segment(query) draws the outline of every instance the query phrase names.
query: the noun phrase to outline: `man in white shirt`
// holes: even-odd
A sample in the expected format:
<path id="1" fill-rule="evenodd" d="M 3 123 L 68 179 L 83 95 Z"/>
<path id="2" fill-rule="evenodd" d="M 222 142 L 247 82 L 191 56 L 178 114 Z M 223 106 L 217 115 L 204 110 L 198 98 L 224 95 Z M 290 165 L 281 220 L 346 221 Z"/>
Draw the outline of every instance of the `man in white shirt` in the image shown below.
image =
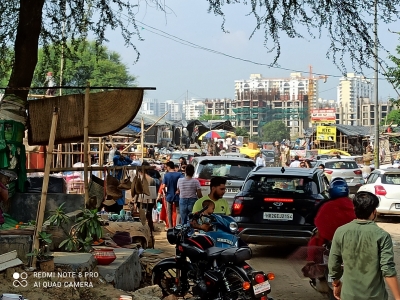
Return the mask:
<path id="1" fill-rule="evenodd" d="M 300 167 L 299 155 L 298 157 L 297 154 L 294 158 L 294 160 L 295 161 L 291 162 L 290 167 Z"/>
<path id="2" fill-rule="evenodd" d="M 230 151 L 231 146 L 232 142 L 232 138 L 229 136 L 228 136 L 225 141 L 226 145 L 228 151 Z"/>
<path id="3" fill-rule="evenodd" d="M 265 161 L 263 157 L 263 155 L 260 151 L 259 155 L 256 160 L 256 164 L 257 168 L 259 166 L 265 167 L 266 165 Z"/>

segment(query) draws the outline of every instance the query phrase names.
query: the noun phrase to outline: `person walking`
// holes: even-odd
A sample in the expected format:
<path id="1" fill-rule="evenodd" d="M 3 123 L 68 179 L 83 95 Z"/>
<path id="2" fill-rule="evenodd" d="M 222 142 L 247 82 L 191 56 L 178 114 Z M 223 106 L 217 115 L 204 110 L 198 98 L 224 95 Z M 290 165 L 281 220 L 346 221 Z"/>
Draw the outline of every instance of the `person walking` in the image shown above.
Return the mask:
<path id="1" fill-rule="evenodd" d="M 189 224 L 188 216 L 192 211 L 194 205 L 198 198 L 202 197 L 201 187 L 199 181 L 193 178 L 194 173 L 195 169 L 191 163 L 186 166 L 186 176 L 183 178 L 179 178 L 178 181 L 177 186 L 180 197 L 179 202 L 179 208 L 181 219 L 181 224 Z"/>
<path id="2" fill-rule="evenodd" d="M 297 155 L 294 157 L 294 161 L 290 163 L 290 167 L 300 167 L 300 165 L 299 156 Z"/>
<path id="3" fill-rule="evenodd" d="M 379 199 L 376 195 L 366 192 L 361 192 L 356 194 L 353 200 L 355 214 L 357 219 L 349 223 L 338 228 L 335 233 L 333 239 L 328 262 L 329 274 L 333 281 L 333 291 L 336 299 L 349 300 L 388 300 L 388 295 L 385 285 L 385 280 L 393 295 L 395 300 L 400 300 L 400 292 L 394 260 L 393 243 L 390 234 L 376 225 L 375 221 L 377 214 L 376 208 L 379 206 Z"/>
<path id="4" fill-rule="evenodd" d="M 171 161 L 166 162 L 167 172 L 164 176 L 164 178 L 162 182 L 165 186 L 166 192 L 165 191 L 166 196 L 167 206 L 167 217 L 169 228 L 173 228 L 174 223 L 172 217 L 172 212 L 175 208 L 177 216 L 176 219 L 176 224 L 178 224 L 180 220 L 179 207 L 179 203 L 180 202 L 176 201 L 177 197 L 177 185 L 178 179 L 183 177 L 182 173 L 175 171 L 175 164 Z M 161 199 L 162 195 L 158 193 L 157 201 Z"/>
<path id="5" fill-rule="evenodd" d="M 256 166 L 259 167 L 259 166 L 264 167 L 266 166 L 265 160 L 263 156 L 262 152 L 260 152 L 256 160 Z"/>

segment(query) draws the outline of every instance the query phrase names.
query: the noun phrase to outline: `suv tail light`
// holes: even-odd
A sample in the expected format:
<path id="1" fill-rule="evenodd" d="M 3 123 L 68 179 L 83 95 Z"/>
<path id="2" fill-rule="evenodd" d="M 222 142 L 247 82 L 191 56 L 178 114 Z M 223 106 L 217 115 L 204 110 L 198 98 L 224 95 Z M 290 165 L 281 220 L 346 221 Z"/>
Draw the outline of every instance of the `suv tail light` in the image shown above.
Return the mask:
<path id="1" fill-rule="evenodd" d="M 360 170 L 356 170 L 353 172 L 357 175 L 362 175 L 362 171 Z"/>
<path id="2" fill-rule="evenodd" d="M 210 180 L 197 178 L 198 182 L 199 180 L 200 186 L 209 186 L 210 184 Z"/>
<path id="3" fill-rule="evenodd" d="M 387 193 L 384 187 L 380 185 L 377 185 L 373 188 L 375 188 L 375 194 L 378 196 L 385 196 Z"/>
<path id="4" fill-rule="evenodd" d="M 243 203 L 242 199 L 239 199 L 243 197 L 241 197 L 237 197 L 237 199 L 236 197 L 232 206 L 232 215 L 239 215 L 241 212 L 244 206 Z"/>
<path id="5" fill-rule="evenodd" d="M 332 174 L 334 172 L 331 170 L 326 170 L 325 168 L 324 172 L 328 174 Z"/>

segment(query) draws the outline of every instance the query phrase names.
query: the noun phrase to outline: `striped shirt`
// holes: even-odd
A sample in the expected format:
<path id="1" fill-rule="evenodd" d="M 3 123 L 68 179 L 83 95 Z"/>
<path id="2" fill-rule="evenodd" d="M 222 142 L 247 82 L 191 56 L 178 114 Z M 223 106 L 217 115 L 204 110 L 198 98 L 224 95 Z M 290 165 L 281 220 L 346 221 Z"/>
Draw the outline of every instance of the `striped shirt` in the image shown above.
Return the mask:
<path id="1" fill-rule="evenodd" d="M 201 189 L 199 181 L 196 179 L 185 177 L 178 179 L 178 181 L 177 186 L 180 192 L 180 198 L 197 198 L 197 190 Z"/>

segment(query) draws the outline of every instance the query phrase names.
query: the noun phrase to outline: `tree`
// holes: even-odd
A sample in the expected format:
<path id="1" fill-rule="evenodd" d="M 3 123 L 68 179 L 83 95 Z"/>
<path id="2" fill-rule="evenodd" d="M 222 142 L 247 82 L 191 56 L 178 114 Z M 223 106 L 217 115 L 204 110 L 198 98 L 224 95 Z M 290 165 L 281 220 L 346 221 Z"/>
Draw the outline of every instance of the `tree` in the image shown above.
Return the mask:
<path id="1" fill-rule="evenodd" d="M 236 127 L 235 134 L 238 136 L 249 136 L 249 132 L 244 128 L 240 127 Z"/>
<path id="2" fill-rule="evenodd" d="M 129 75 L 127 66 L 122 63 L 120 55 L 116 52 L 108 50 L 106 46 L 101 46 L 97 50 L 95 42 L 81 41 L 71 52 L 64 62 L 65 68 L 63 71 L 62 85 L 71 86 L 85 86 L 88 80 L 92 86 L 134 86 L 136 77 Z M 61 63 L 60 51 L 54 46 L 50 46 L 48 50 L 49 56 L 46 56 L 44 49 L 39 49 L 38 63 L 32 81 L 32 86 L 43 86 L 44 79 L 48 71 L 52 71 L 56 79 L 60 78 L 60 61 Z M 63 90 L 63 94 L 71 94 L 81 92 L 72 89 Z M 43 90 L 34 93 L 43 94 Z"/>
<path id="3" fill-rule="evenodd" d="M 381 125 L 389 125 L 392 121 L 392 124 L 400 124 L 400 110 L 396 109 L 393 110 L 392 109 L 388 115 L 387 115 L 385 119 L 381 121 Z"/>
<path id="4" fill-rule="evenodd" d="M 200 116 L 199 119 L 201 121 L 216 120 L 221 120 L 223 119 L 219 116 L 210 114 L 204 114 Z"/>
<path id="5" fill-rule="evenodd" d="M 266 142 L 282 141 L 284 139 L 289 139 L 290 137 L 290 130 L 283 122 L 276 120 L 268 123 L 263 126 L 261 130 L 262 134 L 262 140 Z"/>

